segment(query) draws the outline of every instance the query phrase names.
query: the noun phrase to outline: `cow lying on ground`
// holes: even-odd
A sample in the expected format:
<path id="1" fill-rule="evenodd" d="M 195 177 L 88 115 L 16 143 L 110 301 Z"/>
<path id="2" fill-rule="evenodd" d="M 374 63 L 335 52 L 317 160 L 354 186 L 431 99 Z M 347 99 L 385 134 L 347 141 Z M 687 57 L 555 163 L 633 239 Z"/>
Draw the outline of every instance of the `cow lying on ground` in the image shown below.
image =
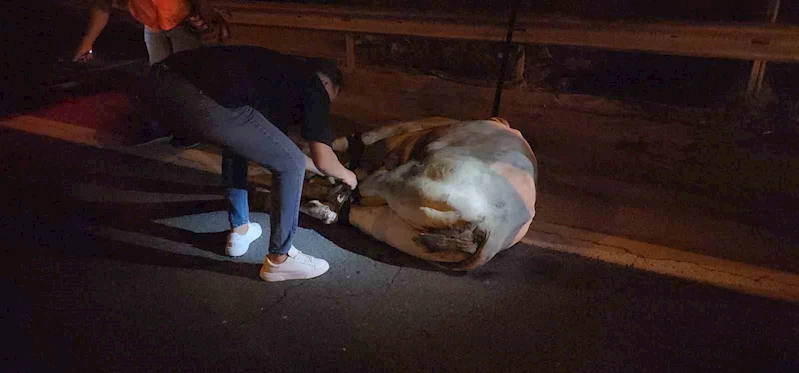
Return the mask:
<path id="1" fill-rule="evenodd" d="M 301 211 L 329 224 L 341 220 L 347 221 L 365 233 L 406 253 L 456 270 L 469 270 L 483 265 L 499 252 L 517 243 L 526 233 L 535 213 L 537 161 L 527 141 L 503 119 L 459 121 L 434 118 L 433 120 L 403 123 L 336 140 L 332 146 L 358 175 L 360 184 L 355 192 L 342 184 L 332 184 L 318 175 L 306 180 Z"/>

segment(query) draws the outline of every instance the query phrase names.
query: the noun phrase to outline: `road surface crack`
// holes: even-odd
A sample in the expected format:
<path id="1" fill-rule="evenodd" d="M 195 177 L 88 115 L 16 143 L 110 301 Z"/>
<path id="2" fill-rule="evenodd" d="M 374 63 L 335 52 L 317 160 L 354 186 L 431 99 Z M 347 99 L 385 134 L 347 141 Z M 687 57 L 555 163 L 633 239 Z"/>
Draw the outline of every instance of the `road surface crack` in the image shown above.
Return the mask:
<path id="1" fill-rule="evenodd" d="M 275 301 L 271 304 L 263 307 L 252 315 L 244 318 L 237 323 L 238 325 L 242 326 L 247 325 L 252 323 L 256 320 L 260 319 L 264 312 L 267 310 L 275 308 L 281 304 L 289 295 L 289 292 L 304 285 L 306 282 L 302 282 L 290 287 L 283 289 L 283 294 Z"/>
<path id="2" fill-rule="evenodd" d="M 270 305 L 265 307 L 265 309 L 269 309 L 274 308 L 280 305 L 288 296 L 290 291 L 301 287 L 308 282 L 301 282 L 297 284 L 297 285 L 285 288 L 281 297 L 274 302 L 274 303 Z"/>
<path id="3" fill-rule="evenodd" d="M 393 287 L 395 281 L 403 269 L 403 267 L 399 267 L 399 268 L 391 279 L 389 283 L 389 287 Z"/>
<path id="4" fill-rule="evenodd" d="M 361 292 L 353 293 L 347 292 L 346 295 L 348 297 L 354 298 L 366 296 L 372 296 L 377 293 L 375 291 L 368 290 Z M 387 289 L 393 286 L 395 281 L 399 275 L 403 268 L 404 267 L 400 267 L 394 274 L 388 282 L 388 286 L 379 288 L 382 289 Z M 319 295 L 320 298 L 331 300 L 338 300 L 340 297 L 334 296 Z"/>

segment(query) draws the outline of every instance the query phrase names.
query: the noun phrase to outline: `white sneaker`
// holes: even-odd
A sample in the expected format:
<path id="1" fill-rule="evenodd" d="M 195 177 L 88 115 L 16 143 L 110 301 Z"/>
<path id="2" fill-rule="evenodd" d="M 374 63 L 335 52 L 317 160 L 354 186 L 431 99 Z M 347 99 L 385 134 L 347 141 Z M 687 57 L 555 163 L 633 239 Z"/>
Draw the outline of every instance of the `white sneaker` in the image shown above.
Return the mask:
<path id="1" fill-rule="evenodd" d="M 232 232 L 229 233 L 226 248 L 226 254 L 229 256 L 236 257 L 244 255 L 248 251 L 250 244 L 262 235 L 262 228 L 258 223 L 250 222 L 248 230 L 246 234 L 240 234 Z"/>
<path id="2" fill-rule="evenodd" d="M 268 257 L 264 259 L 264 263 L 260 272 L 260 276 L 264 281 L 271 282 L 300 279 L 310 279 L 321 275 L 328 271 L 330 265 L 327 261 L 304 254 L 296 248 L 292 246 L 288 253 L 288 257 L 285 262 L 278 264 L 271 262 Z"/>

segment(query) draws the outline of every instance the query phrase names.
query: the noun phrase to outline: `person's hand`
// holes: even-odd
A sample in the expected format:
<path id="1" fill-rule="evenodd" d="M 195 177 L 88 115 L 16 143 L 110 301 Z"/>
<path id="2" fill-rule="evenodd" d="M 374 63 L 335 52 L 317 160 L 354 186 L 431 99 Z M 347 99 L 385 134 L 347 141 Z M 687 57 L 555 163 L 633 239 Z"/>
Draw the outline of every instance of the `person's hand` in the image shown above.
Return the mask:
<path id="1" fill-rule="evenodd" d="M 94 58 L 93 53 L 93 45 L 82 45 L 78 47 L 73 56 L 72 61 L 82 63 L 90 61 Z"/>
<path id="2" fill-rule="evenodd" d="M 193 29 L 199 34 L 201 34 L 208 31 L 209 27 L 205 21 L 206 17 L 204 17 L 200 14 L 195 14 L 188 17 L 188 21 L 189 21 Z"/>
<path id="3" fill-rule="evenodd" d="M 342 178 L 342 182 L 343 182 L 349 186 L 353 190 L 357 187 L 358 183 L 357 177 L 354 172 L 347 170 L 347 174 L 343 180 Z"/>

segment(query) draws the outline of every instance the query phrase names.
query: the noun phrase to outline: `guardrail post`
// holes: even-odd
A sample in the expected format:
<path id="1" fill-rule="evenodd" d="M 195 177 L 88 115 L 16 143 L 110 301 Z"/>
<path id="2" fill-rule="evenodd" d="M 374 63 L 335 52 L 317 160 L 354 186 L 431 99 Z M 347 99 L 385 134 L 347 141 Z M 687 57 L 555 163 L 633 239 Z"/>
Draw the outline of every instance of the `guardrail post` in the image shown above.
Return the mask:
<path id="1" fill-rule="evenodd" d="M 747 97 L 750 99 L 757 97 L 762 87 L 767 61 L 763 60 L 755 60 L 750 74 L 750 77 L 747 88 Z M 767 22 L 775 23 L 779 9 L 780 0 L 771 0 L 767 13 Z"/>
<path id="2" fill-rule="evenodd" d="M 512 37 L 516 22 L 518 0 L 516 0 L 511 3 L 510 13 L 503 56 L 495 94 L 491 117 L 495 117 L 499 116 L 499 113 L 502 91 L 510 57 L 511 49 L 513 44 Z"/>
<path id="3" fill-rule="evenodd" d="M 524 73 L 526 61 L 526 53 L 524 44 L 517 47 L 517 57 L 516 64 L 514 70 L 514 82 L 520 82 L 524 81 Z"/>

